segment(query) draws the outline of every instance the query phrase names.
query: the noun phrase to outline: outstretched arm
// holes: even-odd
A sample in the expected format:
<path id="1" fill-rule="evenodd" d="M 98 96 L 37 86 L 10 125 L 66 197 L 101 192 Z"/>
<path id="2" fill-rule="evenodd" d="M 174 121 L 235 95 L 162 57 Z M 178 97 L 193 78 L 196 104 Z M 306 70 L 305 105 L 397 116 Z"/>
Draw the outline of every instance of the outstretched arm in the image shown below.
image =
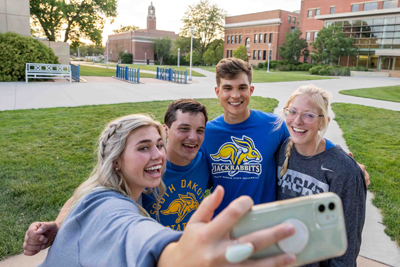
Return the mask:
<path id="1" fill-rule="evenodd" d="M 61 210 L 54 222 L 35 222 L 31 224 L 26 232 L 24 244 L 23 243 L 24 255 L 31 256 L 36 254 L 42 250 L 52 245 L 55 237 L 64 220 L 68 214 L 71 208 L 72 204 L 72 198 L 70 198 L 64 205 Z"/>

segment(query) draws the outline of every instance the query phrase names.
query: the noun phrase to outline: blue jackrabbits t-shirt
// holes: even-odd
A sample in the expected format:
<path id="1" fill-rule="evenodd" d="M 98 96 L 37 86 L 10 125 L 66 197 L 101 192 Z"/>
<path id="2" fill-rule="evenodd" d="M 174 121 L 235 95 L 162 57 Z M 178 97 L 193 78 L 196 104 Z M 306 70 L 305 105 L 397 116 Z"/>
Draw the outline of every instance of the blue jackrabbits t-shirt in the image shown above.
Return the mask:
<path id="1" fill-rule="evenodd" d="M 236 124 L 229 124 L 225 122 L 222 115 L 207 123 L 205 134 L 205 140 L 202 146 L 201 150 L 205 153 L 211 172 L 213 184 L 213 189 L 218 185 L 224 186 L 225 194 L 222 203 L 216 211 L 215 215 L 228 206 L 230 202 L 240 196 L 245 195 L 251 196 L 255 204 L 270 202 L 276 200 L 276 167 L 274 154 L 282 143 L 290 136 L 284 123 L 281 127 L 276 127 L 278 116 L 273 114 L 266 113 L 252 109 L 250 116 L 244 122 Z"/>
<path id="2" fill-rule="evenodd" d="M 166 192 L 160 202 L 159 217 L 159 222 L 163 225 L 172 229 L 182 231 L 184 230 L 189 219 L 194 212 L 198 207 L 200 203 L 203 199 L 205 190 L 209 188 L 210 180 L 210 172 L 203 152 L 199 152 L 189 165 L 185 166 L 179 166 L 167 161 L 167 168 L 163 180 L 166 186 Z M 152 218 L 156 219 L 156 202 L 154 197 L 151 193 L 150 195 L 142 194 L 142 205 L 150 215 Z"/>

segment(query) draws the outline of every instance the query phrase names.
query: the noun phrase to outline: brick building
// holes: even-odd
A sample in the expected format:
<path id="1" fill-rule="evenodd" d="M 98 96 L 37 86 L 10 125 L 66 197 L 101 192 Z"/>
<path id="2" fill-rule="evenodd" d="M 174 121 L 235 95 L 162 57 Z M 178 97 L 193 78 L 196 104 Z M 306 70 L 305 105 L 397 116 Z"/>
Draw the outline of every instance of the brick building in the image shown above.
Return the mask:
<path id="1" fill-rule="evenodd" d="M 152 3 L 148 8 L 147 23 L 147 29 L 131 31 L 115 34 L 109 35 L 107 44 L 108 48 L 108 54 L 109 60 L 117 61 L 119 52 L 130 53 L 133 55 L 133 64 L 153 64 L 156 59 L 154 53 L 152 46 L 153 39 L 169 37 L 173 40 L 179 36 L 171 31 L 162 31 L 156 29 L 156 23 L 155 8 Z"/>
<path id="2" fill-rule="evenodd" d="M 356 57 L 341 57 L 340 64 L 346 66 L 361 66 L 373 69 L 388 70 L 395 71 L 400 70 L 400 0 L 387 1 L 377 0 L 373 1 L 357 0 L 350 1 L 342 0 L 301 0 L 301 7 L 300 28 L 303 33 L 303 38 L 310 42 L 314 41 L 319 31 L 323 26 L 327 26 L 333 24 L 341 26 L 345 34 L 349 37 L 354 38 L 354 45 L 358 50 Z M 306 58 L 302 61 L 311 62 L 311 58 Z"/>
<path id="3" fill-rule="evenodd" d="M 264 62 L 267 60 L 268 44 L 271 44 L 270 59 L 273 60 L 281 59 L 277 52 L 278 47 L 285 41 L 285 34 L 299 26 L 300 13 L 291 12 L 280 10 L 269 11 L 235 16 L 225 17 L 225 31 L 224 54 L 224 58 L 233 57 L 233 51 L 240 45 L 244 45 L 246 48 L 250 63 L 256 65 L 260 62 Z"/>

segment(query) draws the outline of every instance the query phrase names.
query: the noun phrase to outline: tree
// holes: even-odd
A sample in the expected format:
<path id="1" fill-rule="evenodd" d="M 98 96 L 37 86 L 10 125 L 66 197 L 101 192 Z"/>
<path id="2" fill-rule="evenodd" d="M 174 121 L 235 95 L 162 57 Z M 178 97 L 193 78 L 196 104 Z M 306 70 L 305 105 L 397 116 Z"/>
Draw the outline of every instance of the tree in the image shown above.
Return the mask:
<path id="1" fill-rule="evenodd" d="M 155 55 L 156 53 L 157 58 L 160 63 L 161 66 L 165 57 L 166 58 L 170 55 L 171 51 L 171 47 L 172 43 L 171 39 L 168 37 L 164 37 L 166 38 L 159 38 L 154 40 L 153 43 L 153 48 Z"/>
<path id="2" fill-rule="evenodd" d="M 285 60 L 291 62 L 289 63 L 294 63 L 298 62 L 299 58 L 302 56 L 308 56 L 309 54 L 308 45 L 307 41 L 303 38 L 299 38 L 302 34 L 302 32 L 298 29 L 297 28 L 294 32 L 286 33 L 285 36 L 285 41 L 280 47 L 279 45 L 278 51 L 279 55 Z"/>
<path id="3" fill-rule="evenodd" d="M 87 45 L 83 44 L 79 46 L 79 51 L 81 56 L 83 56 L 90 55 L 88 56 L 95 55 L 103 55 L 105 51 L 105 47 L 104 47 L 100 45 Z M 70 48 L 70 53 L 74 54 L 78 54 L 78 47 L 72 46 Z"/>
<path id="4" fill-rule="evenodd" d="M 236 58 L 241 59 L 245 61 L 249 61 L 248 60 L 247 50 L 245 46 L 241 45 L 239 45 L 238 48 L 233 51 L 233 56 Z"/>
<path id="5" fill-rule="evenodd" d="M 136 26 L 132 25 L 131 26 L 127 26 L 119 25 L 121 26 L 117 29 L 112 31 L 116 34 L 117 33 L 119 33 L 131 31 L 139 30 L 140 28 Z"/>
<path id="6" fill-rule="evenodd" d="M 204 54 L 208 49 L 214 39 L 221 39 L 224 31 L 224 19 L 226 15 L 226 11 L 219 8 L 216 4 L 212 5 L 206 0 L 201 0 L 198 4 L 189 6 L 188 10 L 186 11 L 182 20 L 185 26 L 181 30 L 180 35 L 184 37 L 189 37 L 190 39 L 191 33 L 190 25 L 195 27 L 193 35 L 193 49 L 197 51 L 203 64 L 204 64 L 203 58 Z"/>
<path id="7" fill-rule="evenodd" d="M 192 58 L 192 65 L 200 65 L 202 63 L 201 60 L 199 53 L 197 51 L 193 51 Z M 190 53 L 188 53 L 185 57 L 185 61 L 187 61 L 190 65 Z"/>
<path id="8" fill-rule="evenodd" d="M 215 39 L 210 46 L 204 54 L 203 58 L 205 63 L 208 65 L 210 65 L 218 63 L 223 57 L 224 40 L 220 39 Z"/>
<path id="9" fill-rule="evenodd" d="M 75 47 L 81 38 L 86 38 L 99 45 L 102 40 L 101 36 L 106 18 L 115 18 L 117 14 L 116 8 L 117 0 L 71 0 L 67 1 L 49 0 L 30 0 L 30 12 L 34 27 L 40 26 L 49 41 L 55 41 L 60 38 L 66 43 L 69 39 Z M 60 37 L 63 30 L 63 38 Z"/>
<path id="10" fill-rule="evenodd" d="M 353 46 L 353 38 L 349 38 L 342 32 L 342 28 L 336 25 L 331 25 L 328 27 L 323 27 L 319 32 L 317 37 L 315 41 L 311 43 L 313 49 L 313 53 L 310 57 L 317 62 L 322 62 L 330 64 L 337 63 L 341 56 L 355 56 L 357 50 Z"/>

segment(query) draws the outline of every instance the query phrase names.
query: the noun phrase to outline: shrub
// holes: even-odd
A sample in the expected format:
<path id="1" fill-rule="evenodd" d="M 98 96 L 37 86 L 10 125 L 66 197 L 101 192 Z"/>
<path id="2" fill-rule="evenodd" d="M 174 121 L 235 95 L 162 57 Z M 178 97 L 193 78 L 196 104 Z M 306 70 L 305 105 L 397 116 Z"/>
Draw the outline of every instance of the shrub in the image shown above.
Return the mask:
<path id="1" fill-rule="evenodd" d="M 262 69 L 264 67 L 264 63 L 260 62 L 258 64 L 258 68 Z"/>
<path id="2" fill-rule="evenodd" d="M 281 71 L 285 71 L 286 69 L 286 65 L 281 65 L 277 67 L 277 70 Z"/>
<path id="3" fill-rule="evenodd" d="M 293 67 L 293 65 L 289 63 L 288 65 L 287 63 L 285 70 L 287 71 L 291 71 Z"/>
<path id="4" fill-rule="evenodd" d="M 316 66 L 315 66 L 309 69 L 309 73 L 315 75 L 319 75 L 319 72 L 322 68 L 323 67 L 318 65 Z"/>
<path id="5" fill-rule="evenodd" d="M 124 64 L 132 64 L 133 60 L 133 55 L 130 53 L 123 53 L 121 56 L 121 63 Z"/>
<path id="6" fill-rule="evenodd" d="M 324 76 L 329 76 L 330 74 L 330 70 L 329 72 L 328 68 L 321 68 L 318 73 L 319 75 Z"/>
<path id="7" fill-rule="evenodd" d="M 269 61 L 270 69 L 276 69 L 278 67 L 278 63 L 281 61 L 275 60 L 271 60 Z M 268 61 L 267 61 L 264 63 L 265 67 L 266 69 L 268 65 Z"/>
<path id="8" fill-rule="evenodd" d="M 58 57 L 56 57 L 52 49 L 48 47 L 39 41 L 30 37 L 24 37 L 12 32 L 5 33 L 0 33 L 0 81 L 25 81 L 25 73 L 26 63 L 39 63 L 58 64 Z"/>

